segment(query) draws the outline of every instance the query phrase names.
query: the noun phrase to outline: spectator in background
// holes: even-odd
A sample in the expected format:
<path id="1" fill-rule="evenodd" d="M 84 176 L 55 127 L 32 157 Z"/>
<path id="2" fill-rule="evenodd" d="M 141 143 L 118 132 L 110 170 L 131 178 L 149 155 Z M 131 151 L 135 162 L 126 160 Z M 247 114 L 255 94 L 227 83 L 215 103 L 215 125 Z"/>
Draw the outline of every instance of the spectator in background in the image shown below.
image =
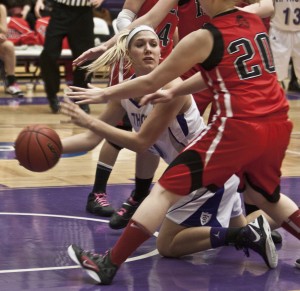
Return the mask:
<path id="1" fill-rule="evenodd" d="M 13 17 L 20 17 L 27 21 L 31 29 L 34 30 L 36 18 L 34 14 L 34 10 L 33 9 L 36 1 L 34 0 L 1 0 L 0 2 L 6 6 L 7 10 L 7 15 Z"/>
<path id="2" fill-rule="evenodd" d="M 46 32 L 44 47 L 40 57 L 41 73 L 50 107 L 53 113 L 59 112 L 59 101 L 57 95 L 60 88 L 60 75 L 59 66 L 57 62 L 61 53 L 63 40 L 66 36 L 72 53 L 72 57 L 76 58 L 88 49 L 94 47 L 94 38 L 93 7 L 98 7 L 102 2 L 102 0 L 84 0 L 80 1 L 66 0 L 54 0 L 52 10 L 50 14 L 50 20 Z M 79 68 L 75 68 L 73 75 L 73 85 L 81 87 L 87 87 L 91 77 L 86 78 L 85 71 Z M 43 0 L 37 0 L 35 7 L 35 15 L 40 18 L 45 6 Z M 88 113 L 90 113 L 89 105 L 82 105 L 81 108 Z"/>
<path id="3" fill-rule="evenodd" d="M 300 77 L 300 35 L 299 6 L 298 2 L 286 1 L 274 1 L 275 12 L 270 23 L 270 32 L 269 30 L 271 48 L 273 53 L 275 65 L 278 77 L 278 81 L 283 85 L 283 81 L 292 76 L 288 76 L 290 60 L 292 59 L 294 72 L 295 74 L 293 81 L 290 83 L 289 88 L 295 90 L 295 87 L 299 92 L 299 86 L 298 81 Z"/>
<path id="4" fill-rule="evenodd" d="M 22 91 L 17 83 L 15 75 L 16 58 L 15 55 L 14 45 L 11 41 L 7 40 L 7 14 L 6 7 L 0 3 L 0 58 L 4 65 L 5 77 L 5 92 L 17 97 L 23 97 L 24 95 Z"/>

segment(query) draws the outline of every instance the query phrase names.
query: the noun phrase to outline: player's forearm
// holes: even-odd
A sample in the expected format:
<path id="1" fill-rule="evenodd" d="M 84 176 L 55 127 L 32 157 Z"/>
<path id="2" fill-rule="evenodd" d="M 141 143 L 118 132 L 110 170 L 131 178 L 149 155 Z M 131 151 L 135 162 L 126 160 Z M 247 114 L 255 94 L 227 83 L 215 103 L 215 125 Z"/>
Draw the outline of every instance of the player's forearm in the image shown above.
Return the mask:
<path id="1" fill-rule="evenodd" d="M 98 136 L 93 133 L 89 132 L 85 132 L 80 134 L 79 134 L 68 137 L 62 139 L 63 151 L 63 153 L 73 153 L 83 151 L 89 151 L 95 148 L 103 139 L 102 137 Z"/>
<path id="2" fill-rule="evenodd" d="M 89 130 L 95 134 L 100 136 L 121 147 L 126 148 L 135 152 L 142 152 L 151 146 L 146 141 L 139 138 L 137 133 L 123 130 L 119 129 L 104 122 L 98 119 L 94 119 L 88 126 Z"/>
<path id="3" fill-rule="evenodd" d="M 242 10 L 252 13 L 253 13 L 261 17 L 262 18 L 270 17 L 273 15 L 274 11 L 274 9 L 273 0 L 262 0 L 258 3 L 253 4 L 243 7 Z"/>
<path id="4" fill-rule="evenodd" d="M 119 100 L 133 98 L 142 96 L 154 92 L 160 88 L 164 85 L 160 80 L 153 80 L 152 78 L 148 78 L 149 74 L 148 75 L 139 77 L 129 81 L 109 87 L 105 88 L 103 92 L 103 100 L 109 101 L 110 100 Z"/>
<path id="5" fill-rule="evenodd" d="M 200 72 L 193 75 L 193 76 L 187 79 L 183 82 L 171 88 L 170 89 L 170 93 L 175 97 L 191 94 L 198 92 L 206 88 L 207 88 L 202 77 Z"/>

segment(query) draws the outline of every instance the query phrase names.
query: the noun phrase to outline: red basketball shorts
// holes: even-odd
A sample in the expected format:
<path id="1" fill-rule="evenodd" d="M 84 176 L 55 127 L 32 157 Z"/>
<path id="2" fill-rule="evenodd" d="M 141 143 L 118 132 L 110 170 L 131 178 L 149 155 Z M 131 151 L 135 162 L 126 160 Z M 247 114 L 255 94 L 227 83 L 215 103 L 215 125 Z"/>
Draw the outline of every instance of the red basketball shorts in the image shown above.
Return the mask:
<path id="1" fill-rule="evenodd" d="M 292 129 L 292 123 L 284 117 L 275 121 L 266 118 L 258 120 L 252 121 L 237 120 L 232 118 L 219 118 L 204 131 L 188 146 L 179 155 L 169 166 L 160 179 L 159 182 L 164 188 L 178 195 L 186 195 L 191 192 L 202 187 L 206 187 L 213 191 L 223 186 L 226 181 L 234 174 L 238 174 L 242 183 L 246 176 L 250 184 L 254 186 L 256 191 L 260 192 L 270 201 L 275 201 L 279 198 L 281 166 L 286 150 L 288 146 Z"/>

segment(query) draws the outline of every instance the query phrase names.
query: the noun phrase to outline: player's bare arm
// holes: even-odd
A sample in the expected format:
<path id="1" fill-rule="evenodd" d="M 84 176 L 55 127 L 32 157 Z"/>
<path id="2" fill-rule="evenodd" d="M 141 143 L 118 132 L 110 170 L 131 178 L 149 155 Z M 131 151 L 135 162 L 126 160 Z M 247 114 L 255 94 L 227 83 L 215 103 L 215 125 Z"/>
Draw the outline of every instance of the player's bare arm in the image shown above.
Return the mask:
<path id="1" fill-rule="evenodd" d="M 69 153 L 81 151 L 86 151 L 91 150 L 97 146 L 104 138 L 103 136 L 95 134 L 94 132 L 86 130 L 86 132 L 75 135 L 62 139 L 63 149 L 63 153 Z M 95 118 L 90 115 L 85 113 L 80 107 L 72 102 L 65 100 L 66 101 L 61 103 L 61 113 L 71 118 L 70 121 L 77 125 L 85 128 L 89 128 L 91 123 L 93 123 Z M 119 101 L 113 101 L 108 103 L 106 107 L 104 112 L 100 115 L 99 120 L 101 120 L 108 124 L 115 125 L 124 117 L 125 111 L 121 105 Z"/>
<path id="2" fill-rule="evenodd" d="M 262 0 L 258 3 L 251 4 L 242 8 L 237 7 L 238 9 L 252 13 L 253 13 L 261 17 L 262 18 L 271 17 L 273 14 L 275 10 L 273 3 L 273 0 Z"/>
<path id="3" fill-rule="evenodd" d="M 91 91 L 88 89 L 71 87 L 74 91 L 66 93 L 68 97 L 76 99 L 78 104 L 84 104 L 101 103 L 110 100 L 116 100 L 133 98 L 149 94 L 158 90 L 174 79 L 181 75 L 196 64 L 202 62 L 210 55 L 213 44 L 213 39 L 211 34 L 208 30 L 201 29 L 190 34 L 181 41 L 179 43 L 165 61 L 156 68 L 150 73 L 144 76 L 139 77 L 124 83 L 102 89 L 98 88 Z M 202 47 L 200 49 L 195 50 L 195 47 Z M 189 56 L 188 58 L 184 58 L 181 56 Z"/>
<path id="4" fill-rule="evenodd" d="M 118 145 L 129 149 L 136 152 L 141 153 L 148 149 L 158 138 L 176 116 L 187 109 L 186 107 L 191 105 L 191 96 L 182 96 L 182 98 L 175 99 L 171 102 L 167 104 L 160 104 L 156 105 L 151 113 L 143 123 L 139 131 L 137 132 L 130 132 L 118 129 L 106 123 L 101 120 L 90 117 L 93 120 L 86 125 L 86 127 L 95 134 L 105 138 Z"/>
<path id="5" fill-rule="evenodd" d="M 170 101 L 174 98 L 176 97 L 180 97 L 184 95 L 191 94 L 198 92 L 206 88 L 208 88 L 207 87 L 204 81 L 200 72 L 195 74 L 181 83 L 164 90 L 159 90 L 154 93 L 150 94 L 147 95 L 142 98 L 139 104 L 142 106 L 148 103 L 156 104 L 159 103 L 165 103 Z"/>
<path id="6" fill-rule="evenodd" d="M 155 28 L 156 28 L 165 17 L 171 9 L 173 9 L 177 4 L 179 0 L 169 0 L 171 1 L 160 0 L 148 13 L 134 20 L 127 28 L 129 30 L 139 25 L 146 24 Z M 79 66 L 83 64 L 87 61 L 96 59 L 104 53 L 108 49 L 114 45 L 120 34 L 117 34 L 107 41 L 99 45 L 98 47 L 92 48 L 82 54 L 76 59 L 73 62 L 74 65 Z M 142 3 L 138 3 L 139 6 Z M 39 0 L 37 1 L 43 1 Z M 143 1 L 138 1 L 141 2 Z"/>

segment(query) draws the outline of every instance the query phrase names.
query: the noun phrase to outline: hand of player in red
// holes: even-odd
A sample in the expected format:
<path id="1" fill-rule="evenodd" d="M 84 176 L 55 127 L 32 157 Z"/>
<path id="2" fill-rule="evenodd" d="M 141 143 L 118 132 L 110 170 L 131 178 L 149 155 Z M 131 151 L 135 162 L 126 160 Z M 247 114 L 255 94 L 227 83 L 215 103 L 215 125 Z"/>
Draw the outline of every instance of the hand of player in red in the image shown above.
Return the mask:
<path id="1" fill-rule="evenodd" d="M 68 98 L 78 100 L 74 103 L 79 104 L 92 104 L 105 103 L 108 101 L 107 100 L 104 96 L 104 89 L 99 88 L 94 86 L 90 84 L 88 84 L 88 88 L 83 88 L 74 86 L 70 86 L 71 91 L 66 92 L 66 95 Z"/>

